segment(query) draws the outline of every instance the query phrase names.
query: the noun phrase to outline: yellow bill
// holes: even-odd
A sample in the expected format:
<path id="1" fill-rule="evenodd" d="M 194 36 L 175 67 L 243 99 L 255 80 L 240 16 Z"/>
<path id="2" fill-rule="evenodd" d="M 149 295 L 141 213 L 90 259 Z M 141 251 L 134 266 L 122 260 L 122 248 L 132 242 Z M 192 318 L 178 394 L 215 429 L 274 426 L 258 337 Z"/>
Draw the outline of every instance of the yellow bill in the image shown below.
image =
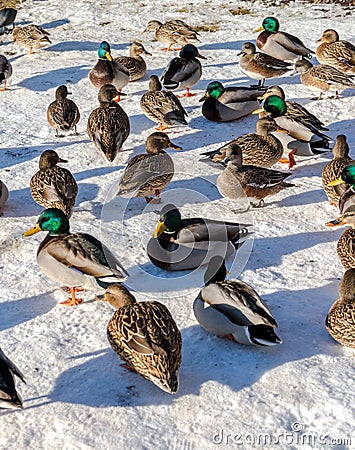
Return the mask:
<path id="1" fill-rule="evenodd" d="M 261 108 L 259 108 L 253 111 L 252 113 L 253 115 L 261 113 L 261 112 L 265 112 L 265 110 L 262 106 Z"/>
<path id="2" fill-rule="evenodd" d="M 200 102 L 207 100 L 209 97 L 210 99 L 210 95 L 207 91 L 203 97 L 199 99 L 199 103 Z"/>
<path id="3" fill-rule="evenodd" d="M 278 132 L 280 132 L 286 134 L 290 133 L 287 131 L 289 130 L 284 129 L 280 127 L 277 127 L 276 130 Z"/>
<path id="4" fill-rule="evenodd" d="M 106 57 L 109 61 L 113 61 L 113 59 L 110 53 L 111 52 L 106 52 L 105 57 L 106 55 Z"/>
<path id="5" fill-rule="evenodd" d="M 167 228 L 164 222 L 160 221 L 158 224 L 158 225 L 153 234 L 153 237 L 156 238 L 160 236 L 166 229 Z"/>
<path id="6" fill-rule="evenodd" d="M 254 30 L 252 31 L 254 32 L 259 32 L 264 30 L 264 27 L 262 26 Z"/>
<path id="7" fill-rule="evenodd" d="M 36 224 L 34 227 L 27 231 L 23 233 L 23 237 L 27 237 L 37 233 L 41 231 L 42 231 L 39 225 L 40 224 Z"/>
<path id="8" fill-rule="evenodd" d="M 266 97 L 266 93 L 261 96 L 258 96 L 257 99 L 260 100 L 264 100 Z"/>
<path id="9" fill-rule="evenodd" d="M 335 186 L 346 183 L 342 180 L 342 178 L 341 177 L 337 178 L 338 179 L 332 181 L 327 184 L 328 187 Z"/>

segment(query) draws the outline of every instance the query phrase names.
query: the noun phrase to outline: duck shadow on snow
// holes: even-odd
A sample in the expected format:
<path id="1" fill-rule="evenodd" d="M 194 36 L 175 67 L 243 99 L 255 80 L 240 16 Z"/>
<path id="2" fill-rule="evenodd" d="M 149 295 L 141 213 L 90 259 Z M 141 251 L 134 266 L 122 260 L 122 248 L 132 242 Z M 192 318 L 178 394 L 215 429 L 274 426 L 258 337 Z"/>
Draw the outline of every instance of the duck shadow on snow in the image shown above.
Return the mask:
<path id="1" fill-rule="evenodd" d="M 49 51 L 59 52 L 78 51 L 98 51 L 101 42 L 83 41 L 66 41 L 46 47 L 44 50 Z M 118 44 L 110 43 L 111 50 L 117 51 L 121 51 L 129 47 L 130 43 L 122 43 Z M 113 55 L 114 58 L 119 55 Z"/>
<path id="2" fill-rule="evenodd" d="M 70 20 L 67 18 L 63 18 L 65 19 L 60 19 L 45 23 L 41 25 L 42 28 L 47 29 L 51 29 L 59 27 L 70 23 Z"/>

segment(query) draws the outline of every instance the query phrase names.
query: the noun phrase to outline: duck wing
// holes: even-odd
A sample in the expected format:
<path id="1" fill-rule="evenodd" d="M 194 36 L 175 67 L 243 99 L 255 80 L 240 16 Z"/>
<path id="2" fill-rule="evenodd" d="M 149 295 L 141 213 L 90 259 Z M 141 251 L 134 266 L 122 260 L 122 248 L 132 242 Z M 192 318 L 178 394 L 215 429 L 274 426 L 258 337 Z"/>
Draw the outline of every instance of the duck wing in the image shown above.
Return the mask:
<path id="1" fill-rule="evenodd" d="M 305 56 L 308 54 L 314 54 L 314 51 L 307 48 L 299 38 L 286 32 L 279 32 L 271 34 L 271 39 L 288 50 L 301 56 Z"/>
<path id="2" fill-rule="evenodd" d="M 164 86 L 168 88 L 177 88 L 178 84 L 189 79 L 192 76 L 199 70 L 199 62 L 194 59 L 190 60 L 183 58 L 175 57 L 177 58 L 173 58 L 165 69 L 161 77 Z"/>

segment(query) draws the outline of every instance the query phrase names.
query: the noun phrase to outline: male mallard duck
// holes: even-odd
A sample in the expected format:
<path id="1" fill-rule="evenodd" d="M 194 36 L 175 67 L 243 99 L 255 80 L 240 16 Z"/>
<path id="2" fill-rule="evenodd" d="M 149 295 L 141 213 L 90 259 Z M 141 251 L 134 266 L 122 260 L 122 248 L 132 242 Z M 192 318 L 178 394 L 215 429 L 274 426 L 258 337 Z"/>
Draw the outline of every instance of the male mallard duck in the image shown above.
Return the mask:
<path id="1" fill-rule="evenodd" d="M 133 42 L 130 47 L 130 52 L 129 56 L 121 56 L 113 59 L 120 63 L 129 70 L 129 81 L 135 81 L 141 79 L 145 75 L 147 68 L 146 62 L 144 60 L 140 55 L 143 54 L 150 56 L 152 56 L 152 54 L 146 51 L 144 47 L 141 43 L 137 42 Z"/>
<path id="2" fill-rule="evenodd" d="M 259 105 L 257 98 L 264 93 L 264 89 L 260 88 L 230 87 L 225 88 L 219 81 L 214 81 L 208 84 L 205 94 L 199 101 L 204 102 L 202 106 L 202 114 L 209 120 L 217 122 L 226 122 L 236 120 L 252 113 Z"/>
<path id="3" fill-rule="evenodd" d="M 0 408 L 11 409 L 17 409 L 22 408 L 22 400 L 16 389 L 14 377 L 16 375 L 22 381 L 26 384 L 25 378 L 20 370 L 16 366 L 4 353 L 0 347 Z"/>
<path id="4" fill-rule="evenodd" d="M 147 202 L 153 201 L 152 195 L 156 195 L 159 200 L 160 191 L 169 184 L 174 174 L 174 166 L 173 159 L 163 150 L 167 148 L 172 148 L 176 150 L 181 150 L 182 148 L 172 143 L 166 133 L 156 132 L 150 135 L 146 141 L 146 154 L 141 154 L 133 157 L 128 163 L 120 180 L 119 189 L 117 195 L 133 197 L 145 197 Z"/>
<path id="5" fill-rule="evenodd" d="M 337 32 L 332 29 L 326 29 L 323 33 L 321 38 L 316 41 L 321 43 L 316 50 L 316 57 L 321 64 L 329 65 L 344 73 L 355 74 L 355 46 L 348 41 L 340 40 Z"/>
<path id="6" fill-rule="evenodd" d="M 218 336 L 225 336 L 241 344 L 261 346 L 274 346 L 283 342 L 277 335 L 274 330 L 277 324 L 271 312 L 263 300 L 252 287 L 245 283 L 235 279 L 225 280 L 227 273 L 224 261 L 220 256 L 215 256 L 210 261 L 204 277 L 205 286 L 201 290 L 193 305 L 195 317 L 205 330 Z"/>
<path id="7" fill-rule="evenodd" d="M 41 231 L 48 231 L 47 235 L 38 248 L 37 259 L 40 270 L 51 279 L 60 284 L 70 287 L 71 297 L 62 303 L 71 306 L 79 303 L 83 300 L 75 298 L 75 288 L 81 288 L 100 293 L 110 285 L 126 279 L 128 274 L 118 260 L 109 249 L 96 238 L 86 233 L 70 233 L 69 218 L 60 210 L 56 208 L 48 208 L 41 213 L 35 226 L 22 235 L 26 237 Z"/>
<path id="8" fill-rule="evenodd" d="M 115 86 L 108 84 L 104 84 L 100 89 L 98 95 L 99 107 L 93 110 L 90 114 L 87 126 L 88 135 L 95 145 L 103 154 L 109 162 L 113 162 L 117 154 L 121 149 L 123 144 L 128 137 L 130 132 L 130 124 L 129 119 L 126 113 L 119 104 L 113 100 L 120 95 Z"/>
<path id="9" fill-rule="evenodd" d="M 6 31 L 6 26 L 7 27 L 11 25 L 13 30 L 14 26 L 14 22 L 17 14 L 17 10 L 13 8 L 2 8 L 0 11 L 0 35 L 4 34 L 6 32 L 8 33 L 10 31 Z"/>
<path id="10" fill-rule="evenodd" d="M 130 75 L 129 70 L 119 62 L 113 59 L 111 55 L 110 45 L 104 40 L 100 45 L 98 52 L 98 61 L 89 73 L 89 79 L 96 88 L 100 88 L 106 84 L 113 84 L 119 92 L 128 84 Z"/>
<path id="11" fill-rule="evenodd" d="M 333 304 L 329 310 L 325 321 L 326 329 L 333 338 L 341 344 L 348 347 L 355 348 L 355 269 L 353 268 L 347 270 L 344 274 L 339 286 L 339 297 Z"/>
<path id="12" fill-rule="evenodd" d="M 107 337 L 113 349 L 121 359 L 125 361 L 129 369 L 135 371 L 146 379 L 151 381 L 161 389 L 172 394 L 177 392 L 179 383 L 178 374 L 181 362 L 181 356 L 182 340 L 180 332 L 174 320 L 166 306 L 157 301 L 147 301 L 137 302 L 134 296 L 121 284 L 116 283 L 108 287 L 104 296 L 104 301 L 108 301 L 116 310 L 107 327 Z"/>
<path id="13" fill-rule="evenodd" d="M 258 87 L 263 87 L 265 80 L 270 78 L 279 77 L 283 75 L 293 73 L 294 69 L 292 64 L 282 61 L 264 53 L 256 52 L 256 48 L 254 44 L 249 42 L 243 44 L 241 54 L 242 56 L 239 61 L 239 67 L 242 72 L 250 78 L 257 80 L 259 80 Z"/>
<path id="14" fill-rule="evenodd" d="M 288 61 L 295 61 L 303 57 L 311 58 L 311 54 L 314 52 L 306 47 L 299 38 L 285 32 L 279 31 L 279 22 L 277 18 L 273 17 L 266 17 L 263 21 L 262 26 L 254 31 L 255 32 L 262 31 L 257 38 L 256 43 L 258 48 L 267 54 L 281 60 Z"/>
<path id="15" fill-rule="evenodd" d="M 56 130 L 56 134 L 59 138 L 58 130 L 65 131 L 69 131 L 74 128 L 77 135 L 76 126 L 80 118 L 80 113 L 78 108 L 76 104 L 71 100 L 66 97 L 71 94 L 65 85 L 60 85 L 56 90 L 55 94 L 56 100 L 49 105 L 47 111 L 47 119 L 49 123 Z"/>
<path id="16" fill-rule="evenodd" d="M 234 200 L 241 199 L 245 196 L 259 200 L 258 204 L 250 203 L 255 207 L 260 207 L 264 206 L 264 198 L 277 193 L 286 188 L 295 186 L 283 180 L 292 174 L 292 172 L 283 172 L 260 167 L 252 165 L 243 165 L 242 154 L 242 149 L 236 144 L 232 144 L 227 148 L 223 162 L 228 165 L 218 177 L 216 184 L 218 189 L 222 196 Z"/>
<path id="17" fill-rule="evenodd" d="M 327 187 L 334 187 L 337 189 L 344 185 L 344 188 L 336 191 L 340 197 L 337 204 L 339 210 L 341 215 L 338 219 L 331 221 L 326 224 L 328 226 L 335 226 L 344 224 L 343 217 L 344 213 L 351 208 L 355 207 L 355 165 L 350 164 L 345 167 L 342 171 L 340 177 L 334 179 L 330 182 L 327 183 Z M 352 162 L 351 158 L 348 164 Z"/>
<path id="18" fill-rule="evenodd" d="M 8 198 L 8 190 L 5 184 L 0 180 L 0 209 L 3 207 L 6 202 Z"/>
<path id="19" fill-rule="evenodd" d="M 26 47 L 30 49 L 29 54 L 33 54 L 33 49 L 39 49 L 51 43 L 50 39 L 47 37 L 51 34 L 39 26 L 33 24 L 22 27 L 15 27 L 12 32 L 13 34 L 13 43 L 16 42 L 21 47 Z"/>
<path id="20" fill-rule="evenodd" d="M 153 264 L 162 269 L 171 271 L 184 270 L 191 270 L 197 268 L 203 264 L 207 264 L 211 257 L 219 254 L 226 258 L 242 245 L 250 233 L 248 228 L 252 225 L 198 218 L 190 218 L 182 219 L 179 210 L 172 204 L 165 205 L 160 213 L 160 220 L 151 240 L 149 240 L 147 247 L 147 253 Z"/>
<path id="21" fill-rule="evenodd" d="M 202 74 L 202 67 L 200 61 L 196 58 L 207 59 L 207 58 L 201 55 L 196 47 L 192 44 L 186 44 L 181 50 L 178 57 L 172 59 L 164 70 L 161 79 L 165 88 L 173 90 L 176 89 L 186 89 L 186 93 L 182 95 L 186 98 L 197 94 L 190 94 L 190 88 L 198 82 Z"/>
<path id="22" fill-rule="evenodd" d="M 147 26 L 143 33 L 151 31 L 155 32 L 155 39 L 160 42 L 168 44 L 168 48 L 162 48 L 163 51 L 175 50 L 170 47 L 177 44 L 181 45 L 185 45 L 194 41 L 198 41 L 197 34 L 191 27 L 184 22 L 180 20 L 174 20 L 168 21 L 164 24 L 156 20 L 149 21 Z"/>
<path id="23" fill-rule="evenodd" d="M 341 219 L 343 223 L 349 225 L 350 227 L 342 233 L 338 241 L 337 246 L 337 251 L 340 261 L 345 268 L 346 269 L 355 268 L 355 205 L 353 204 L 348 207 L 342 215 Z"/>
<path id="24" fill-rule="evenodd" d="M 69 217 L 71 216 L 78 190 L 77 183 L 69 170 L 57 166 L 58 163 L 67 163 L 68 161 L 60 158 L 56 152 L 52 150 L 46 150 L 41 154 L 39 162 L 39 171 L 33 175 L 30 181 L 30 189 L 33 200 L 38 204 L 46 208 L 57 208 L 63 211 Z"/>
<path id="25" fill-rule="evenodd" d="M 158 130 L 161 131 L 165 130 L 168 126 L 181 125 L 187 125 L 185 117 L 187 114 L 180 101 L 171 91 L 163 91 L 161 83 L 156 75 L 150 76 L 149 89 L 141 98 L 140 105 L 143 112 L 148 118 L 159 124 Z"/>
<path id="26" fill-rule="evenodd" d="M 254 133 L 245 134 L 233 140 L 216 150 L 200 153 L 206 158 L 202 158 L 202 160 L 211 160 L 217 163 L 221 163 L 226 156 L 227 149 L 232 145 L 237 144 L 242 150 L 244 163 L 266 168 L 270 167 L 278 162 L 282 156 L 283 152 L 283 147 L 280 141 L 270 133 L 275 131 L 286 132 L 277 126 L 275 121 L 270 117 L 264 117 L 266 118 L 259 119 L 256 124 L 256 132 Z"/>
<path id="27" fill-rule="evenodd" d="M 355 84 L 352 80 L 352 76 L 342 72 L 331 66 L 321 64 L 317 66 L 313 66 L 309 61 L 303 60 L 295 63 L 295 70 L 301 74 L 300 77 L 301 83 L 320 93 L 318 100 L 322 99 L 322 93 L 331 90 L 335 90 L 335 98 L 338 98 L 338 91 L 348 88 L 355 88 Z"/>
<path id="28" fill-rule="evenodd" d="M 0 91 L 5 91 L 6 89 L 7 80 L 11 77 L 12 73 L 13 72 L 11 63 L 8 60 L 4 55 L 0 55 Z"/>

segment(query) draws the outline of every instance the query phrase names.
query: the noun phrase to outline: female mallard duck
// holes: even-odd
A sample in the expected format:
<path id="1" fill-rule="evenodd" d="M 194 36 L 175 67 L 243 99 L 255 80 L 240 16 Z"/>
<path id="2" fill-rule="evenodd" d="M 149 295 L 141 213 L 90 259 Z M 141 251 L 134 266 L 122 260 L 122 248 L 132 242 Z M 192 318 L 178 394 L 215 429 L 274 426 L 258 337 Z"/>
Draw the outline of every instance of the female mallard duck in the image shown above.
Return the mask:
<path id="1" fill-rule="evenodd" d="M 285 133 L 286 131 L 278 127 L 275 121 L 270 117 L 264 117 L 266 118 L 259 119 L 256 124 L 256 132 L 254 133 L 245 134 L 231 141 L 220 148 L 219 149 L 202 153 L 204 157 L 202 160 L 211 160 L 217 163 L 221 163 L 225 159 L 227 149 L 232 145 L 236 144 L 242 149 L 243 159 L 244 163 L 261 167 L 268 168 L 277 163 L 283 155 L 283 147 L 280 141 L 270 133 L 277 131 Z"/>
<path id="2" fill-rule="evenodd" d="M 147 26 L 143 33 L 151 31 L 155 32 L 155 38 L 156 40 L 165 44 L 169 44 L 167 48 L 162 48 L 163 51 L 166 51 L 175 50 L 171 48 L 174 45 L 185 45 L 192 42 L 189 41 L 198 41 L 197 34 L 191 27 L 184 22 L 180 20 L 174 20 L 168 21 L 164 24 L 156 20 L 149 21 Z"/>
<path id="3" fill-rule="evenodd" d="M 352 79 L 352 76 L 342 72 L 331 66 L 321 64 L 317 66 L 313 66 L 309 61 L 302 60 L 295 63 L 295 70 L 301 74 L 300 77 L 301 83 L 320 93 L 318 99 L 322 100 L 322 93 L 331 90 L 335 90 L 335 98 L 338 98 L 338 91 L 350 88 L 355 88 L 355 84 Z"/>
<path id="4" fill-rule="evenodd" d="M 205 286 L 201 290 L 193 305 L 195 317 L 205 330 L 218 336 L 224 336 L 241 344 L 261 346 L 274 346 L 283 342 L 275 333 L 274 329 L 278 326 L 271 312 L 263 300 L 252 287 L 241 281 L 233 279 L 225 280 L 227 273 L 224 261 L 220 256 L 215 256 L 210 261 L 204 277 Z"/>
<path id="5" fill-rule="evenodd" d="M 6 90 L 7 80 L 11 77 L 12 73 L 13 72 L 11 63 L 8 60 L 4 55 L 0 55 L 0 91 L 4 91 Z"/>
<path id="6" fill-rule="evenodd" d="M 144 60 L 140 55 L 144 54 L 148 56 L 152 56 L 152 54 L 146 51 L 143 45 L 139 42 L 133 42 L 130 47 L 130 52 L 129 56 L 122 56 L 114 58 L 114 62 L 117 61 L 129 70 L 129 82 L 135 81 L 141 79 L 145 75 L 147 68 L 146 62 Z"/>
<path id="7" fill-rule="evenodd" d="M 106 84 L 100 87 L 98 95 L 99 107 L 93 110 L 90 115 L 88 120 L 87 129 L 89 137 L 95 145 L 103 154 L 109 162 L 113 162 L 118 153 L 121 149 L 123 144 L 128 137 L 130 132 L 130 122 L 125 110 L 113 100 L 120 94 L 114 86 L 110 84 Z"/>
<path id="8" fill-rule="evenodd" d="M 161 389 L 172 394 L 177 392 L 179 383 L 178 374 L 181 362 L 181 356 L 182 340 L 180 332 L 174 320 L 166 306 L 157 301 L 149 301 L 137 302 L 134 296 L 121 284 L 116 283 L 108 287 L 104 296 L 104 300 L 110 303 L 116 310 L 107 327 L 107 337 L 113 349 L 121 359 L 126 362 L 129 369 L 135 371 L 146 379 L 151 381 Z"/>
<path id="9" fill-rule="evenodd" d="M 51 43 L 50 39 L 47 37 L 51 34 L 39 26 L 33 24 L 22 27 L 15 27 L 12 32 L 13 34 L 13 43 L 16 42 L 21 47 L 25 47 L 29 48 L 29 54 L 33 54 L 33 49 L 39 49 Z"/>
<path id="10" fill-rule="evenodd" d="M 277 193 L 286 188 L 295 186 L 283 180 L 292 174 L 292 172 L 282 172 L 277 170 L 273 170 L 251 165 L 243 165 L 242 154 L 242 150 L 236 143 L 228 147 L 226 151 L 226 156 L 223 162 L 228 165 L 218 177 L 216 184 L 218 189 L 222 196 L 233 200 L 242 199 L 246 196 L 260 201 L 256 204 L 251 202 L 252 207 L 260 207 L 264 206 L 264 198 Z"/>
<path id="11" fill-rule="evenodd" d="M 100 45 L 98 52 L 98 61 L 89 73 L 89 79 L 96 88 L 100 88 L 106 84 L 113 84 L 119 92 L 128 84 L 130 75 L 129 70 L 119 62 L 113 59 L 111 55 L 110 45 L 104 40 Z"/>
<path id="12" fill-rule="evenodd" d="M 342 233 L 338 241 L 337 246 L 337 250 L 338 256 L 341 262 L 345 269 L 355 268 L 355 205 L 351 204 L 344 212 L 341 217 L 342 223 L 351 226 Z"/>
<path id="13" fill-rule="evenodd" d="M 239 61 L 239 67 L 242 72 L 250 78 L 257 80 L 259 80 L 258 87 L 263 87 L 265 80 L 270 78 L 279 77 L 286 74 L 290 75 L 294 70 L 293 65 L 263 53 L 257 52 L 254 43 L 248 42 L 243 44 L 241 54 L 242 56 Z"/>
<path id="14" fill-rule="evenodd" d="M 126 279 L 128 274 L 118 260 L 110 250 L 96 238 L 86 233 L 70 233 L 69 219 L 61 210 L 54 208 L 48 208 L 41 213 L 35 226 L 22 235 L 26 237 L 41 231 L 48 231 L 47 235 L 38 248 L 37 257 L 37 262 L 41 271 L 47 276 L 56 282 L 69 287 L 72 296 L 63 303 L 69 306 L 79 304 L 83 300 L 75 298 L 75 288 L 81 288 L 100 293 L 110 285 Z"/>
<path id="15" fill-rule="evenodd" d="M 78 108 L 76 104 L 72 100 L 67 98 L 70 93 L 65 85 L 60 85 L 56 90 L 55 94 L 56 100 L 49 105 L 47 111 L 47 119 L 49 123 L 56 130 L 56 134 L 59 138 L 58 130 L 65 131 L 69 131 L 74 128 L 76 135 L 77 133 L 76 126 L 80 118 L 80 113 Z"/>
<path id="16" fill-rule="evenodd" d="M 33 175 L 30 181 L 30 189 L 33 200 L 38 204 L 46 208 L 57 208 L 63 211 L 69 217 L 71 216 L 78 190 L 77 183 L 69 170 L 57 166 L 58 163 L 67 163 L 68 161 L 60 158 L 56 152 L 52 150 L 46 150 L 41 154 L 39 162 L 39 171 Z"/>
<path id="17" fill-rule="evenodd" d="M 277 18 L 273 17 L 266 17 L 263 21 L 262 26 L 254 31 L 255 32 L 262 31 L 257 38 L 256 43 L 258 48 L 267 54 L 281 60 L 288 61 L 295 61 L 303 57 L 311 58 L 311 54 L 314 52 L 306 47 L 299 38 L 285 32 L 279 31 L 279 22 Z"/>
<path id="18" fill-rule="evenodd" d="M 160 191 L 169 184 L 174 174 L 174 166 L 172 158 L 163 150 L 167 148 L 172 148 L 176 150 L 181 150 L 182 148 L 172 143 L 166 133 L 156 132 L 150 135 L 146 141 L 146 154 L 141 154 L 134 157 L 128 163 L 120 180 L 119 189 L 117 195 L 121 196 L 138 197 L 145 197 L 147 202 L 153 201 L 152 195 L 156 195 L 159 200 Z"/>
<path id="19" fill-rule="evenodd" d="M 8 198 L 8 190 L 5 184 L 0 180 L 0 209 L 3 207 L 6 202 Z"/>
<path id="20" fill-rule="evenodd" d="M 329 310 L 325 321 L 326 329 L 333 338 L 341 344 L 348 347 L 355 348 L 355 269 L 353 268 L 347 270 L 344 274 L 339 286 L 339 297 L 333 304 Z"/>
<path id="21" fill-rule="evenodd" d="M 217 122 L 226 122 L 239 119 L 252 113 L 255 109 L 259 107 L 258 97 L 263 94 L 264 89 L 260 88 L 230 87 L 225 87 L 218 81 L 214 81 L 208 84 L 205 94 L 199 101 L 203 102 L 202 109 L 202 114 L 209 120 Z"/>
<path id="22" fill-rule="evenodd" d="M 168 204 L 161 210 L 159 223 L 153 235 L 153 238 L 149 240 L 147 247 L 147 253 L 153 264 L 162 269 L 170 271 L 187 270 L 191 270 L 197 268 L 203 264 L 207 264 L 212 256 L 219 254 L 226 258 L 242 245 L 249 234 L 248 228 L 252 225 L 197 218 L 192 218 L 182 219 L 179 211 L 173 204 Z"/>
<path id="23" fill-rule="evenodd" d="M 340 177 L 334 179 L 330 182 L 326 183 L 328 188 L 335 188 L 340 196 L 337 205 L 341 215 L 338 219 L 331 221 L 326 224 L 328 226 L 335 226 L 344 224 L 343 217 L 344 213 L 351 208 L 355 207 L 355 165 L 350 164 L 345 167 L 342 171 Z M 348 164 L 352 162 L 351 158 Z"/>
<path id="24" fill-rule="evenodd" d="M 5 32 L 7 33 L 11 32 L 6 30 L 6 27 L 12 25 L 12 29 L 14 29 L 14 22 L 17 14 L 17 10 L 13 8 L 2 8 L 0 11 L 0 35 L 4 34 Z"/>
<path id="25" fill-rule="evenodd" d="M 190 88 L 198 82 L 202 74 L 202 67 L 200 61 L 196 58 L 207 59 L 207 58 L 201 55 L 196 47 L 192 44 L 187 44 L 181 50 L 178 57 L 172 59 L 164 70 L 161 79 L 165 88 L 172 90 L 177 89 L 186 89 L 186 93 L 182 95 L 186 98 L 197 94 L 190 94 Z"/>
<path id="26" fill-rule="evenodd" d="M 321 43 L 316 50 L 316 57 L 321 64 L 329 65 L 344 73 L 355 74 L 355 46 L 348 41 L 340 40 L 337 32 L 332 29 L 326 29 L 323 33 L 321 38 L 316 41 Z"/>
<path id="27" fill-rule="evenodd" d="M 159 124 L 157 129 L 161 131 L 165 130 L 168 126 L 181 125 L 187 125 L 185 117 L 187 114 L 180 101 L 171 91 L 163 91 L 159 78 L 155 75 L 150 76 L 149 89 L 142 97 L 140 101 L 140 105 L 143 112 L 148 118 Z"/>
<path id="28" fill-rule="evenodd" d="M 23 407 L 21 398 L 16 389 L 14 376 L 16 375 L 19 379 L 26 384 L 25 378 L 20 370 L 16 366 L 4 353 L 0 347 L 0 408 L 11 409 L 18 409 Z"/>

